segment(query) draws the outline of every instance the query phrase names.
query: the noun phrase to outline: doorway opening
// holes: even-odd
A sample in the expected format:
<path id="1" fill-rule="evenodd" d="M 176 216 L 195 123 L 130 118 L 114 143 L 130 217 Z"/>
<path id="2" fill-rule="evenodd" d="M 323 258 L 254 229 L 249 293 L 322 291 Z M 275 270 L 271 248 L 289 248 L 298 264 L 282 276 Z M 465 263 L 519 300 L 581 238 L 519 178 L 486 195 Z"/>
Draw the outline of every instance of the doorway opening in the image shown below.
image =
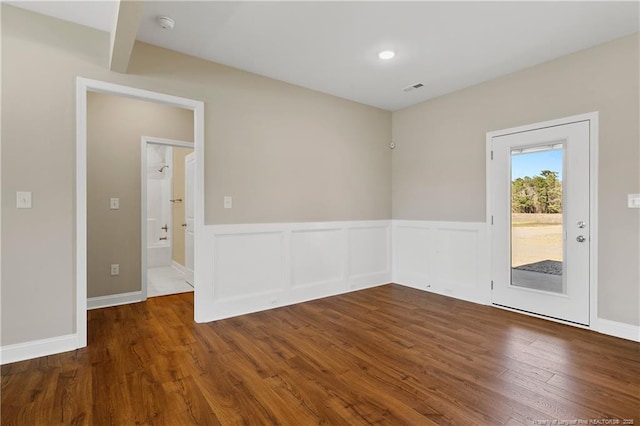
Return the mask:
<path id="1" fill-rule="evenodd" d="M 87 201 L 88 197 L 87 184 L 87 149 L 88 129 L 87 102 L 89 93 L 99 93 L 140 100 L 193 111 L 193 145 L 195 158 L 194 173 L 194 260 L 198 252 L 198 246 L 202 243 L 199 236 L 204 226 L 204 162 L 203 158 L 204 136 L 204 104 L 200 101 L 154 92 L 78 77 L 76 81 L 76 216 L 75 284 L 76 312 L 76 324 L 77 348 L 85 347 L 87 343 L 87 286 L 88 258 Z M 198 268 L 195 260 L 194 265 L 194 305 L 198 299 Z M 120 301 L 116 297 L 113 304 L 130 303 L 129 299 Z"/>
<path id="2" fill-rule="evenodd" d="M 162 296 L 193 291 L 194 285 L 193 273 L 194 231 L 191 219 L 193 215 L 193 169 L 190 165 L 193 157 L 193 143 L 189 142 L 142 136 L 142 174 L 141 183 L 142 221 L 141 225 L 142 233 L 142 290 L 144 298 Z"/>

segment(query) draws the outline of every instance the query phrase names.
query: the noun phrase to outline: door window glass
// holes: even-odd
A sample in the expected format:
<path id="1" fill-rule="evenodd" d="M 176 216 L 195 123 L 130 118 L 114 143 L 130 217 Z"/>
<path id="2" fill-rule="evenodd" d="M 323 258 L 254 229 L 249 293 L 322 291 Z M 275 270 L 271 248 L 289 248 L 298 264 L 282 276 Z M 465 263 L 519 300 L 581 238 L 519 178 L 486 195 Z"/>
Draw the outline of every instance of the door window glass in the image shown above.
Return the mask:
<path id="1" fill-rule="evenodd" d="M 515 149 L 511 149 L 511 285 L 558 293 L 565 293 L 562 276 L 564 271 L 563 216 L 563 165 L 564 149 L 562 143 L 548 145 Z"/>

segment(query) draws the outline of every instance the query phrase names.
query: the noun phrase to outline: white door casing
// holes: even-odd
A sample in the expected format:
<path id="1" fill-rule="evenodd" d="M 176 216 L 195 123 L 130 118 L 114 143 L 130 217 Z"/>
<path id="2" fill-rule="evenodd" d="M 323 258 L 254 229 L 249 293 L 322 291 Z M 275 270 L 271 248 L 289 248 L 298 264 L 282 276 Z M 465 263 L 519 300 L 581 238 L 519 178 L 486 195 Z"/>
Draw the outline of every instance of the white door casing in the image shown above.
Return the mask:
<path id="1" fill-rule="evenodd" d="M 194 198 L 195 166 L 195 157 L 192 152 L 185 157 L 185 225 L 185 279 L 189 284 L 194 285 L 194 215 L 195 211 Z"/>
<path id="2" fill-rule="evenodd" d="M 75 322 L 76 348 L 87 346 L 87 180 L 87 92 L 94 92 L 105 93 L 153 102 L 193 111 L 194 117 L 194 152 L 196 153 L 195 192 L 196 235 L 200 235 L 204 225 L 204 103 L 201 101 L 94 80 L 81 77 L 76 77 L 76 155 L 75 192 L 76 210 L 75 227 L 76 231 L 75 294 L 76 309 Z M 197 322 L 200 305 L 205 302 L 200 300 L 199 289 L 195 288 L 194 304 L 196 309 L 194 315 Z M 195 247 L 201 247 L 205 242 L 196 236 Z M 201 273 L 197 267 L 196 275 Z"/>
<path id="3" fill-rule="evenodd" d="M 512 129 L 488 134 L 487 139 L 492 158 L 489 162 L 488 179 L 488 209 L 490 217 L 492 247 L 491 252 L 492 288 L 492 303 L 498 305 L 560 320 L 588 326 L 594 314 L 594 289 L 590 287 L 594 281 L 594 241 L 592 237 L 595 219 L 592 180 L 593 165 L 590 161 L 593 123 L 594 114 L 581 118 L 560 120 L 520 129 Z M 564 252 L 563 293 L 558 293 L 538 290 L 512 285 L 511 268 L 511 149 L 524 149 L 544 146 L 562 144 L 564 153 L 563 182 L 563 240 Z M 584 228 L 578 228 L 578 222 L 585 222 Z M 583 242 L 578 241 L 581 235 L 585 238 Z"/>

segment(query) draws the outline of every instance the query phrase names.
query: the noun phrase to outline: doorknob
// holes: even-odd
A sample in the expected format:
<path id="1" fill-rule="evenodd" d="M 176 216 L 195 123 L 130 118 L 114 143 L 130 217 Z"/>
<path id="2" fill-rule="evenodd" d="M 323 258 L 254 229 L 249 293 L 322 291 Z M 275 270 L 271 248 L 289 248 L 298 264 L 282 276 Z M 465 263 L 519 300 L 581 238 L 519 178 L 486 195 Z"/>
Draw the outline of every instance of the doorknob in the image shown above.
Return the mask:
<path id="1" fill-rule="evenodd" d="M 581 229 L 586 227 L 586 223 L 584 221 L 580 221 L 577 223 L 577 227 Z"/>
<path id="2" fill-rule="evenodd" d="M 585 241 L 586 239 L 583 235 L 579 235 L 576 239 L 576 241 L 581 243 Z"/>

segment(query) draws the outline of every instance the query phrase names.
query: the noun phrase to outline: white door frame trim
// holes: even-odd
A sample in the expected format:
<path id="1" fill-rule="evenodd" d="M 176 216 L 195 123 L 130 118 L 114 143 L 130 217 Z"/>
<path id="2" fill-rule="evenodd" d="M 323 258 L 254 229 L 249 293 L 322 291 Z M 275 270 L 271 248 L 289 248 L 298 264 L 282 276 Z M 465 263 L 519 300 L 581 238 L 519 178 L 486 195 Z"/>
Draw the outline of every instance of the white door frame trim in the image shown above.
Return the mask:
<path id="1" fill-rule="evenodd" d="M 597 111 L 543 122 L 495 131 L 487 132 L 486 137 L 486 222 L 489 230 L 488 234 L 490 251 L 490 256 L 493 256 L 493 234 L 491 230 L 491 201 L 492 197 L 491 176 L 491 159 L 492 155 L 491 148 L 492 139 L 495 137 L 545 128 L 587 121 L 589 122 L 589 162 L 590 226 L 591 235 L 590 240 L 590 253 L 589 257 L 590 269 L 589 273 L 590 279 L 590 324 L 588 328 L 594 330 L 599 330 L 598 319 L 598 216 L 598 180 L 599 114 Z M 530 315 L 582 328 L 586 328 L 573 323 L 532 314 Z"/>
<path id="2" fill-rule="evenodd" d="M 87 343 L 87 96 L 88 92 L 95 92 L 137 99 L 190 110 L 194 112 L 194 152 L 196 152 L 195 191 L 195 244 L 194 251 L 198 253 L 203 241 L 197 236 L 203 236 L 204 220 L 204 102 L 165 94 L 84 78 L 76 77 L 76 174 L 75 193 L 76 209 L 75 284 L 76 296 L 76 324 L 75 331 L 77 338 L 77 348 L 85 347 Z M 194 269 L 196 276 L 195 282 L 201 281 L 197 279 L 198 273 L 197 257 Z M 195 294 L 194 298 L 198 298 L 198 290 L 197 285 L 194 290 Z"/>
<path id="3" fill-rule="evenodd" d="M 147 257 L 148 253 L 147 240 L 147 156 L 148 143 L 173 147 L 194 148 L 194 144 L 190 142 L 170 139 L 147 136 L 142 136 L 141 139 L 141 280 L 142 278 L 141 287 L 142 291 L 141 296 L 142 300 L 147 300 L 147 267 L 148 261 Z M 197 162 L 197 157 L 194 149 L 194 154 Z"/>

